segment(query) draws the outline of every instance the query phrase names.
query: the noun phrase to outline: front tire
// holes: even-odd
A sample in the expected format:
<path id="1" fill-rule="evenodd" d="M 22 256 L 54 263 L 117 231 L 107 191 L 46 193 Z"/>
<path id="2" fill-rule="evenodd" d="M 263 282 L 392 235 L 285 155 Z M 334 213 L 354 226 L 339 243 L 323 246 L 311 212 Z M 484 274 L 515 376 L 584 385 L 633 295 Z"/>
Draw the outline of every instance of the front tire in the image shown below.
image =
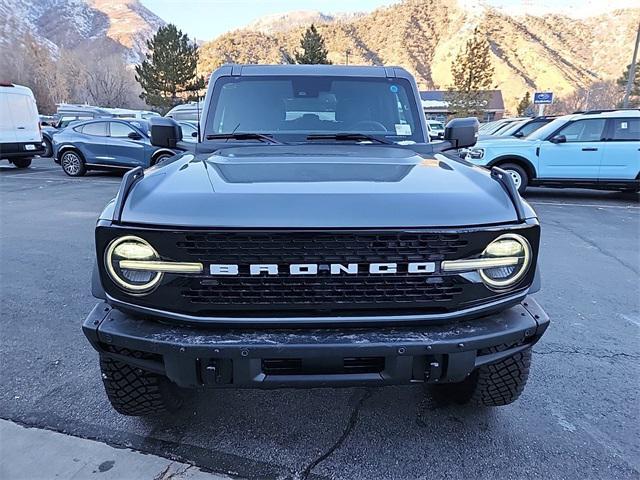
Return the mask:
<path id="1" fill-rule="evenodd" d="M 484 365 L 478 368 L 466 379 L 462 383 L 434 385 L 433 393 L 437 400 L 443 403 L 470 404 L 475 406 L 488 407 L 503 406 L 513 403 L 523 392 L 527 382 L 531 363 L 531 349 L 529 348 L 512 356 L 495 363 Z M 488 348 L 481 353 L 486 354 L 496 353 L 508 347 L 506 346 Z"/>
<path id="2" fill-rule="evenodd" d="M 69 176 L 74 177 L 79 177 L 85 175 L 86 171 L 86 168 L 84 160 L 81 156 L 80 153 L 74 150 L 68 150 L 63 152 L 60 158 L 60 163 L 64 172 Z"/>
<path id="3" fill-rule="evenodd" d="M 41 157 L 46 158 L 52 157 L 53 155 L 53 149 L 51 141 L 44 137 L 42 142 L 45 148 L 45 150 L 41 156 Z"/>
<path id="4" fill-rule="evenodd" d="M 151 159 L 150 166 L 154 166 L 163 161 L 176 155 L 174 155 L 167 153 L 161 153 Z"/>
<path id="5" fill-rule="evenodd" d="M 138 368 L 106 357 L 100 357 L 100 364 L 105 391 L 112 406 L 120 414 L 131 416 L 143 416 L 166 412 L 172 412 L 178 410 L 182 404 L 182 398 L 176 385 L 163 376 L 144 371 Z"/>
<path id="6" fill-rule="evenodd" d="M 525 191 L 529 183 L 529 177 L 525 169 L 519 165 L 512 163 L 506 163 L 498 165 L 501 169 L 505 171 L 511 176 L 518 191 L 522 195 Z"/>
<path id="7" fill-rule="evenodd" d="M 16 159 L 12 160 L 12 162 L 16 168 L 20 169 L 24 169 L 30 167 L 32 160 L 31 158 L 23 158 L 19 159 Z"/>

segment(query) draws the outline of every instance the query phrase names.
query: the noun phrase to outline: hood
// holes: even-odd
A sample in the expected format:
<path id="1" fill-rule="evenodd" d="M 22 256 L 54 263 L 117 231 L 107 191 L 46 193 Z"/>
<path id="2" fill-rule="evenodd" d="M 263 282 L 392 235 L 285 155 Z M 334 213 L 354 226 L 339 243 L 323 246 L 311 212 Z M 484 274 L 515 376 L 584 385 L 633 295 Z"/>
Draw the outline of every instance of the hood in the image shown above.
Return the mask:
<path id="1" fill-rule="evenodd" d="M 147 169 L 144 177 L 133 186 L 123 210 L 122 221 L 127 223 L 175 226 L 248 228 L 271 227 L 297 228 L 334 227 L 338 228 L 433 227 L 469 226 L 515 222 L 517 218 L 513 204 L 499 183 L 491 178 L 486 170 L 456 161 L 439 154 L 429 158 L 404 148 L 368 145 L 326 145 L 266 146 L 229 147 L 207 155 L 185 154 L 167 165 Z"/>

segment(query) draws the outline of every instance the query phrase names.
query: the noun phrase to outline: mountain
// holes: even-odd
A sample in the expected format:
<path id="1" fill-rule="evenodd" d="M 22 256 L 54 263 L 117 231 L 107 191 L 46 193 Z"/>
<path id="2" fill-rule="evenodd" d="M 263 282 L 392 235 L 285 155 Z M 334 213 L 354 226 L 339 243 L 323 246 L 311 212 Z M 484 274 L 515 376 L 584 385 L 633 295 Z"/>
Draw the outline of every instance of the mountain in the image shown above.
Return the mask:
<path id="1" fill-rule="evenodd" d="M 533 16 L 514 16 L 497 9 L 466 1 L 436 0 L 406 0 L 350 19 L 334 18 L 314 12 L 292 12 L 286 15 L 264 18 L 242 29 L 227 33 L 201 46 L 201 71 L 211 71 L 223 63 L 281 63 L 285 55 L 294 52 L 306 27 L 313 21 L 325 39 L 332 63 L 344 63 L 347 49 L 350 63 L 400 65 L 414 74 L 422 89 L 445 89 L 451 82 L 451 64 L 477 25 L 485 33 L 491 47 L 496 87 L 502 90 L 508 109 L 513 110 L 525 91 L 537 89 L 551 90 L 561 97 L 595 82 L 619 77 L 630 60 L 637 24 L 640 19 L 640 8 L 613 11 L 603 15 L 576 19 L 561 15 Z"/>
<path id="2" fill-rule="evenodd" d="M 328 14 L 317 11 L 300 10 L 277 14 L 267 15 L 249 24 L 244 28 L 247 30 L 256 31 L 265 34 L 273 34 L 279 32 L 284 32 L 300 26 L 307 26 L 311 24 L 318 25 L 332 23 L 338 21 L 350 21 L 365 15 L 359 12 L 353 13 Z"/>
<path id="3" fill-rule="evenodd" d="M 30 35 L 39 43 L 46 46 L 55 55 L 62 49 L 79 49 L 103 56 L 112 53 L 121 53 L 132 63 L 138 63 L 143 57 L 146 47 L 145 42 L 165 22 L 146 8 L 137 0 L 127 0 L 121 1 L 105 0 L 0 0 L 0 48 L 10 48 L 23 42 L 26 35 Z"/>

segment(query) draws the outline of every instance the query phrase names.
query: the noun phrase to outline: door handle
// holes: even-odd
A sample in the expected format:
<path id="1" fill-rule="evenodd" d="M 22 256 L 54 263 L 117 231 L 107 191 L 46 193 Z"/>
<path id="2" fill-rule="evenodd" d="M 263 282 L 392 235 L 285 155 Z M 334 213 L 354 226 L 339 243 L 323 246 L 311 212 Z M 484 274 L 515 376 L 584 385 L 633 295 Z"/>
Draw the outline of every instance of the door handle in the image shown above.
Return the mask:
<path id="1" fill-rule="evenodd" d="M 23 130 L 27 127 L 22 126 L 20 127 L 16 127 L 18 128 L 16 129 Z"/>
<path id="2" fill-rule="evenodd" d="M 597 148 L 590 147 L 588 148 L 582 148 L 582 151 L 596 151 L 599 149 Z"/>

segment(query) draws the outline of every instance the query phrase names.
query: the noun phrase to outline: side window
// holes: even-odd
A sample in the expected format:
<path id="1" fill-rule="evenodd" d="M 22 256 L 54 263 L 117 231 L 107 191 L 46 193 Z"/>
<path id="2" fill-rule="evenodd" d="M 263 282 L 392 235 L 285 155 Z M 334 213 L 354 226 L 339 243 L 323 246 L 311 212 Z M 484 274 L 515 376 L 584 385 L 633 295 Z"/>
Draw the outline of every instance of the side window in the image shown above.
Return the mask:
<path id="1" fill-rule="evenodd" d="M 127 138 L 130 133 L 134 132 L 133 128 L 125 124 L 117 122 L 110 122 L 110 136 L 118 138 Z"/>
<path id="2" fill-rule="evenodd" d="M 567 143 L 578 142 L 596 142 L 601 140 L 606 120 L 607 119 L 589 119 L 585 120 L 579 120 L 572 123 L 559 131 L 556 135 L 565 135 Z"/>
<path id="3" fill-rule="evenodd" d="M 106 122 L 96 122 L 87 124 L 82 127 L 82 133 L 89 135 L 98 136 L 107 136 L 106 129 Z"/>
<path id="4" fill-rule="evenodd" d="M 620 119 L 612 119 L 613 124 L 611 140 L 616 141 L 640 141 L 640 118 L 624 118 Z"/>

